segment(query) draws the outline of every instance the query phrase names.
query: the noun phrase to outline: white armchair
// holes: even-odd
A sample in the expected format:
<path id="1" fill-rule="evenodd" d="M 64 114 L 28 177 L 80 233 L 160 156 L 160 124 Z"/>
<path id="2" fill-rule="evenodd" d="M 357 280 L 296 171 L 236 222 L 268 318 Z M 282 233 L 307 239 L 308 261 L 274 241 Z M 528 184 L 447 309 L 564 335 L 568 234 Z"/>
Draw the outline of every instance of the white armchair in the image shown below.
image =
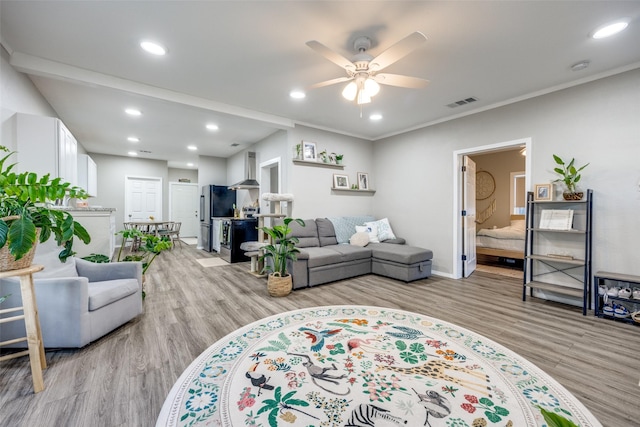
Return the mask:
<path id="1" fill-rule="evenodd" d="M 127 262 L 98 264 L 70 257 L 64 264 L 57 260 L 57 247 L 47 242 L 38 246 L 33 264 L 42 264 L 46 266 L 42 272 L 34 274 L 34 286 L 44 345 L 47 348 L 78 348 L 87 345 L 136 317 L 143 312 L 142 301 L 142 267 L 140 262 Z M 12 294 L 2 305 L 3 309 L 22 305 L 18 278 L 0 279 L 0 295 Z M 0 323 L 0 341 L 4 341 L 25 335 L 24 325 L 21 321 L 20 322 Z M 26 343 L 22 342 L 15 345 L 25 347 Z"/>

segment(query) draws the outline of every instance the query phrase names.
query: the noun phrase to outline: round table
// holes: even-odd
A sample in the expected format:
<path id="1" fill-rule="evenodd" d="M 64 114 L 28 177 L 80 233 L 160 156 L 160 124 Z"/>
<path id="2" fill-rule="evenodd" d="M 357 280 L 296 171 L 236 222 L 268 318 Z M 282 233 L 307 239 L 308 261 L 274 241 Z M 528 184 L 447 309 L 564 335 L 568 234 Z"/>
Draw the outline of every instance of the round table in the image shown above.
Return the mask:
<path id="1" fill-rule="evenodd" d="M 157 426 L 210 425 L 219 426 L 319 426 L 374 425 L 376 420 L 384 420 L 385 425 L 472 427 L 477 426 L 541 426 L 546 424 L 541 410 L 566 418 L 583 427 L 601 425 L 577 399 L 556 381 L 534 365 L 510 350 L 480 335 L 451 323 L 419 314 L 387 308 L 359 306 L 332 306 L 298 310 L 275 315 L 248 325 L 226 336 L 204 351 L 184 372 L 175 384 L 167 398 L 157 421 Z"/>

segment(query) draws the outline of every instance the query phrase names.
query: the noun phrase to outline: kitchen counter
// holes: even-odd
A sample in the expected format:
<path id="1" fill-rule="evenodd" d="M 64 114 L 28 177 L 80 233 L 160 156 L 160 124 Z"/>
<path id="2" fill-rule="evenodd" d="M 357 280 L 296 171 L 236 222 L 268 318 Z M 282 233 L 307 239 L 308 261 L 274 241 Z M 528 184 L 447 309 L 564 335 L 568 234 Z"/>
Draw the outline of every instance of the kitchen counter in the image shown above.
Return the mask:
<path id="1" fill-rule="evenodd" d="M 116 209 L 115 208 L 93 207 L 82 207 L 62 206 L 52 206 L 49 208 L 54 209 L 78 212 L 109 212 L 116 211 Z"/>

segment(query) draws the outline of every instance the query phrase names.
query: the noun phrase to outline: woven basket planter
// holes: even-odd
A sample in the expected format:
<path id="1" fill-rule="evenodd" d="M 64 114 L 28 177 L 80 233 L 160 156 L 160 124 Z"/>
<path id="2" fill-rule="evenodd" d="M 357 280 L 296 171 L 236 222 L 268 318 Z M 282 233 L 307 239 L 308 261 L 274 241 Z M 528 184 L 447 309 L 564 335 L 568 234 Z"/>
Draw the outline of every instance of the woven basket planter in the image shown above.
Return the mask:
<path id="1" fill-rule="evenodd" d="M 282 297 L 288 295 L 292 290 L 292 277 L 290 274 L 285 276 L 281 276 L 279 272 L 268 275 L 268 281 L 267 283 L 269 295 L 275 297 Z"/>
<path id="2" fill-rule="evenodd" d="M 8 244 L 5 244 L 0 250 L 0 272 L 16 270 L 29 267 L 32 263 L 35 255 L 35 251 L 40 235 L 40 229 L 36 229 L 36 239 L 33 246 L 23 257 L 18 260 L 9 252 Z M 2 220 L 6 220 L 18 219 L 18 216 L 3 217 Z"/>

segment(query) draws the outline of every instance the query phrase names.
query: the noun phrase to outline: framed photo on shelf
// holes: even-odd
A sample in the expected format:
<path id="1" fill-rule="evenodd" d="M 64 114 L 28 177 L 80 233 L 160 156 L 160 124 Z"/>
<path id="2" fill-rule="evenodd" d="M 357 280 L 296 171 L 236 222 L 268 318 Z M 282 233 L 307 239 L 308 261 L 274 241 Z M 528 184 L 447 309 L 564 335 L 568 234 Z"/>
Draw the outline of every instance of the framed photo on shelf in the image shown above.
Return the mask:
<path id="1" fill-rule="evenodd" d="M 358 188 L 361 190 L 369 190 L 369 188 L 368 173 L 366 173 L 358 172 L 357 174 Z"/>
<path id="2" fill-rule="evenodd" d="M 347 175 L 338 174 L 334 174 L 333 177 L 333 187 L 336 189 L 349 189 L 349 180 Z"/>
<path id="3" fill-rule="evenodd" d="M 303 160 L 312 161 L 317 161 L 317 151 L 315 142 L 303 141 L 302 142 Z"/>
<path id="4" fill-rule="evenodd" d="M 536 184 L 534 194 L 534 201 L 552 201 L 552 184 Z"/>

